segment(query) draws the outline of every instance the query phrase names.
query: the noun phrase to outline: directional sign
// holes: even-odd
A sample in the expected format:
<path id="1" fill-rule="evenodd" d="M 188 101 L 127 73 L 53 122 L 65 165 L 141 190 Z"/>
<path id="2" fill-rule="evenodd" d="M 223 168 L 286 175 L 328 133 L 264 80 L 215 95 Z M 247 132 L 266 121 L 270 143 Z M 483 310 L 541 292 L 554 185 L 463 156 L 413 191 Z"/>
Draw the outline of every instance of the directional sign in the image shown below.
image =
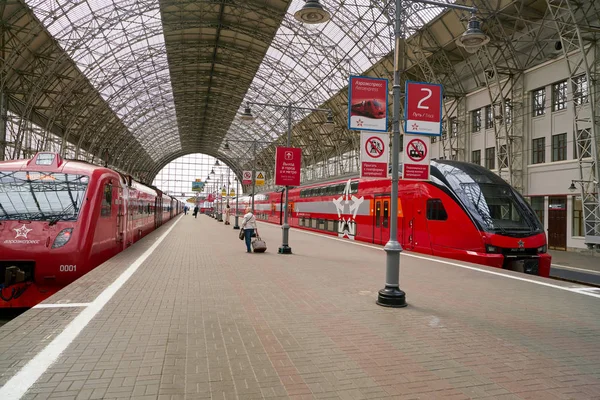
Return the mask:
<path id="1" fill-rule="evenodd" d="M 404 146 L 402 179 L 417 180 L 429 180 L 430 162 L 429 148 L 430 142 L 430 138 L 422 135 L 404 135 L 405 146 Z"/>
<path id="2" fill-rule="evenodd" d="M 275 185 L 286 186 L 299 186 L 300 184 L 302 148 L 282 147 L 276 147 L 276 154 L 275 177 Z"/>
<path id="3" fill-rule="evenodd" d="M 247 185 L 252 184 L 252 171 L 243 171 L 243 175 L 242 184 Z"/>
<path id="4" fill-rule="evenodd" d="M 442 132 L 442 93 L 443 89 L 441 85 L 437 84 L 407 81 L 405 89 L 407 94 L 405 101 L 405 133 L 433 136 L 441 136 Z"/>
<path id="5" fill-rule="evenodd" d="M 256 174 L 256 185 L 264 185 L 265 183 L 266 175 L 264 171 L 257 171 Z"/>
<path id="6" fill-rule="evenodd" d="M 389 135 L 386 133 L 376 133 L 363 131 L 361 134 L 361 178 L 388 178 L 389 147 Z"/>

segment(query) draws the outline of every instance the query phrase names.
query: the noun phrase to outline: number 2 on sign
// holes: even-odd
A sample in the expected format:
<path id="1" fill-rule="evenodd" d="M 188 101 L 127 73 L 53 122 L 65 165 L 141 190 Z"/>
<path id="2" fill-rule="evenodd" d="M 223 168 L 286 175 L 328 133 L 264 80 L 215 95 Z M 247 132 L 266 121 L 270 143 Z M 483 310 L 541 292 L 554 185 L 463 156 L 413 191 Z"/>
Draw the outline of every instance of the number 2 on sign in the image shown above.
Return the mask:
<path id="1" fill-rule="evenodd" d="M 432 91 L 428 88 L 421 88 L 421 91 L 425 91 L 428 92 L 428 95 L 427 95 L 418 102 L 417 108 L 422 109 L 429 109 L 429 106 L 425 106 L 421 104 L 432 96 Z"/>

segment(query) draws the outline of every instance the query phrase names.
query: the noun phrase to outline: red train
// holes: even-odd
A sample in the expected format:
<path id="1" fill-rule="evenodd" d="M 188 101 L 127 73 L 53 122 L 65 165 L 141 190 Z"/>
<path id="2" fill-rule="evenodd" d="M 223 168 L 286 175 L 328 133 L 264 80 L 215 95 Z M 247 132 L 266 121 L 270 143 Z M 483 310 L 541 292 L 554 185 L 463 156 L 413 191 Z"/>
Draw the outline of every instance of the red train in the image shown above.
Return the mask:
<path id="1" fill-rule="evenodd" d="M 497 175 L 478 165 L 464 162 L 442 160 L 430 162 L 430 181 L 401 180 L 399 184 L 398 241 L 406 250 L 549 277 L 551 257 L 547 252 L 547 242 L 543 226 L 530 206 L 519 193 Z M 384 245 L 389 240 L 391 179 L 364 179 L 352 178 L 290 189 L 288 217 L 290 226 L 329 234 L 348 239 Z M 281 224 L 282 193 L 270 192 L 255 195 L 255 214 L 258 219 Z M 249 196 L 239 198 L 240 213 L 250 202 Z"/>
<path id="2" fill-rule="evenodd" d="M 155 188 L 145 186 L 113 170 L 79 161 L 65 160 L 55 153 L 40 152 L 31 159 L 0 162 L 0 308 L 13 307 L 32 307 L 134 243 L 183 211 L 183 203 Z"/>

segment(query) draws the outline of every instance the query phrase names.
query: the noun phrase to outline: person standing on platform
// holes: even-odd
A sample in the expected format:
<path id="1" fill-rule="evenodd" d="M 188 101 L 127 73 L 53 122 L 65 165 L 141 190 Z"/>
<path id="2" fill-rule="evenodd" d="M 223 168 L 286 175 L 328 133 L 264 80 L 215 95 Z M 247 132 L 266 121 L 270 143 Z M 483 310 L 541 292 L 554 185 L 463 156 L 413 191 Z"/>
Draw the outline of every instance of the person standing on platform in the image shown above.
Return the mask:
<path id="1" fill-rule="evenodd" d="M 185 215 L 187 215 L 189 208 L 186 204 L 184 207 L 184 211 Z"/>
<path id="2" fill-rule="evenodd" d="M 198 210 L 199 212 L 199 207 L 196 205 L 193 212 L 194 217 L 197 218 Z"/>
<path id="3" fill-rule="evenodd" d="M 251 211 L 251 207 L 248 207 L 244 216 L 243 221 L 240 228 L 244 231 L 245 242 L 247 249 L 247 253 L 252 253 L 251 243 L 251 239 L 257 227 L 256 223 L 256 219 L 254 215 Z"/>
<path id="4" fill-rule="evenodd" d="M 225 225 L 230 225 L 230 214 L 231 212 L 230 205 L 227 203 L 225 211 Z"/>

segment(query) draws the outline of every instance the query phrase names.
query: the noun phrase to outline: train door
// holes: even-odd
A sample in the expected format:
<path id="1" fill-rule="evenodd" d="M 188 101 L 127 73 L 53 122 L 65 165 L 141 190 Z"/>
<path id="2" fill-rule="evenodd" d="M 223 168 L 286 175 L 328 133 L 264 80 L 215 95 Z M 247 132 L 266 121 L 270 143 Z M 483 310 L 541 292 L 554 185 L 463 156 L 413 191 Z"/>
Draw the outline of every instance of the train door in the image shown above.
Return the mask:
<path id="1" fill-rule="evenodd" d="M 548 224 L 548 247 L 551 249 L 566 250 L 567 211 L 566 204 L 566 196 L 558 196 L 556 197 L 549 197 Z"/>
<path id="2" fill-rule="evenodd" d="M 162 218 L 162 200 L 159 196 L 155 198 L 154 212 L 154 216 L 155 228 L 156 228 L 160 227 Z"/>
<path id="3" fill-rule="evenodd" d="M 373 243 L 378 244 L 386 244 L 390 237 L 390 199 L 389 194 L 385 195 L 376 195 L 374 201 L 374 218 L 373 225 L 374 229 L 373 236 Z"/>
<path id="4" fill-rule="evenodd" d="M 414 211 L 414 193 L 409 193 L 405 196 L 403 196 L 402 207 L 403 212 L 402 225 L 401 244 L 404 249 L 409 250 L 414 249 L 415 237 L 415 225 L 416 223 Z"/>
<path id="5" fill-rule="evenodd" d="M 115 238 L 120 248 L 124 248 L 126 240 L 126 224 L 125 205 L 123 199 L 123 191 L 122 187 L 114 185 L 113 193 L 114 203 L 117 207 L 116 208 L 116 234 Z"/>

